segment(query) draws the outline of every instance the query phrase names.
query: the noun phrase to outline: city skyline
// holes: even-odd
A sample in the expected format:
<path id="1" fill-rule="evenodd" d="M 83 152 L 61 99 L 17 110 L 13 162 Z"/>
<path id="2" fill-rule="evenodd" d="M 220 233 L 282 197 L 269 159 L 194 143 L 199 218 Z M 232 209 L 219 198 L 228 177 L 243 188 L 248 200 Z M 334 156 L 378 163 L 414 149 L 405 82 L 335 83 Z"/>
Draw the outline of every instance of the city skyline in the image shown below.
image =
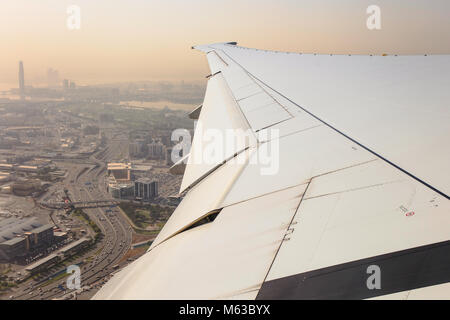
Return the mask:
<path id="1" fill-rule="evenodd" d="M 47 82 L 47 69 L 52 68 L 61 71 L 61 78 L 69 78 L 81 84 L 105 83 L 118 81 L 173 80 L 201 81 L 208 70 L 201 55 L 190 50 L 191 45 L 222 41 L 235 41 L 247 47 L 264 47 L 268 49 L 284 51 L 330 53 L 416 54 L 420 53 L 450 53 L 450 43 L 440 40 L 450 38 L 450 23 L 447 18 L 450 6 L 447 0 L 436 0 L 431 4 L 426 0 L 398 1 L 359 1 L 357 5 L 350 1 L 296 1 L 286 0 L 276 3 L 265 1 L 244 0 L 240 2 L 238 11 L 233 2 L 195 0 L 191 1 L 148 1 L 135 0 L 131 3 L 98 1 L 94 3 L 82 0 L 74 4 L 80 7 L 80 29 L 71 30 L 65 25 L 69 15 L 66 10 L 72 3 L 68 1 L 48 1 L 36 3 L 17 1 L 3 5 L 0 15 L 0 34 L 3 40 L 0 46 L 2 52 L 0 84 L 17 84 L 17 61 L 24 61 L 27 67 L 27 85 L 39 85 Z M 366 29 L 367 7 L 373 3 L 381 8 L 382 29 L 378 30 Z"/>

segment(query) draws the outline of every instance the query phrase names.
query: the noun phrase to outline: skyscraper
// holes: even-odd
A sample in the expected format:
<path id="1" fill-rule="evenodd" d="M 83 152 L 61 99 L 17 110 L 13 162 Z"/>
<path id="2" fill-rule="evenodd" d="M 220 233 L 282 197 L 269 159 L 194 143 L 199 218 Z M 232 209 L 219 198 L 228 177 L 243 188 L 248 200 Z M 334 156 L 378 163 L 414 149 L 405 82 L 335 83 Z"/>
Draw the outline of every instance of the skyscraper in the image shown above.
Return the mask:
<path id="1" fill-rule="evenodd" d="M 25 96 L 25 90 L 24 75 L 24 71 L 23 62 L 21 61 L 19 61 L 19 91 L 21 98 L 24 98 Z"/>

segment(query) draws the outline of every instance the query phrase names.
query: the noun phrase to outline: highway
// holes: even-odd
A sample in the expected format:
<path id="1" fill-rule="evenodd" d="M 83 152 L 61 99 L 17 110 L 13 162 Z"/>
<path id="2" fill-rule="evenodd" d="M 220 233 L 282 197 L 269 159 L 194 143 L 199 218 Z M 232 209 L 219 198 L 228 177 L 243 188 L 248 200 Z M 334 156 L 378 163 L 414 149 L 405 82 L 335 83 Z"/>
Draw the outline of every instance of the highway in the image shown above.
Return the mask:
<path id="1" fill-rule="evenodd" d="M 117 265 L 123 256 L 131 246 L 133 230 L 126 220 L 115 208 L 111 208 L 112 212 L 106 213 L 107 208 L 98 208 L 82 209 L 100 228 L 104 236 L 98 248 L 90 251 L 84 256 L 76 260 L 73 264 L 81 263 L 95 252 L 99 251 L 92 260 L 82 264 L 81 269 L 81 287 L 90 286 L 92 292 L 106 281 L 110 275 L 114 271 L 113 266 Z M 72 201 L 77 202 L 83 202 L 112 199 L 106 190 L 106 163 L 118 159 L 128 158 L 128 147 L 119 139 L 112 139 L 106 150 L 97 153 L 98 159 L 93 156 L 89 159 L 92 165 L 66 162 L 58 164 L 69 172 L 65 181 L 54 188 L 67 189 Z M 38 289 L 39 284 L 25 286 L 14 295 L 14 299 L 50 299 L 59 298 L 65 294 L 66 298 L 73 291 L 66 288 L 66 277 Z M 56 273 L 64 270 L 60 269 Z M 60 289 L 62 286 L 64 291 Z"/>

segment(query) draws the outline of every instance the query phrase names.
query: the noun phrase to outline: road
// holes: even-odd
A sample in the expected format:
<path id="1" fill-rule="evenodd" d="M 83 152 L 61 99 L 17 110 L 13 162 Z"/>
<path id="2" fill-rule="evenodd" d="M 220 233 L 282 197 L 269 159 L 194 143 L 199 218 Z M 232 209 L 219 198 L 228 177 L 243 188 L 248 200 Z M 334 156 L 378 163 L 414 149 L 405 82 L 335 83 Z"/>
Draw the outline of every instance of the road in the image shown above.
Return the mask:
<path id="1" fill-rule="evenodd" d="M 99 227 L 104 235 L 98 249 L 92 250 L 82 257 L 73 262 L 73 264 L 81 263 L 93 252 L 101 249 L 92 260 L 81 265 L 81 287 L 88 286 L 92 288 L 88 294 L 84 293 L 83 297 L 87 298 L 106 281 L 114 270 L 113 266 L 117 265 L 123 256 L 131 246 L 133 230 L 124 217 L 114 208 L 110 214 L 106 212 L 107 208 L 94 208 L 83 210 Z M 127 144 L 122 143 L 121 139 L 112 139 L 105 151 L 97 152 L 98 160 L 95 155 L 90 158 L 91 165 L 76 163 L 60 163 L 69 173 L 63 183 L 54 188 L 68 189 L 72 201 L 90 201 L 112 199 L 106 190 L 106 162 L 128 158 Z M 23 289 L 14 293 L 14 299 L 48 299 L 59 298 L 64 295 L 66 296 L 76 290 L 68 290 L 66 284 L 66 277 L 38 289 L 40 285 L 25 285 Z M 63 268 L 56 272 L 64 272 Z M 64 291 L 58 288 L 62 286 Z"/>

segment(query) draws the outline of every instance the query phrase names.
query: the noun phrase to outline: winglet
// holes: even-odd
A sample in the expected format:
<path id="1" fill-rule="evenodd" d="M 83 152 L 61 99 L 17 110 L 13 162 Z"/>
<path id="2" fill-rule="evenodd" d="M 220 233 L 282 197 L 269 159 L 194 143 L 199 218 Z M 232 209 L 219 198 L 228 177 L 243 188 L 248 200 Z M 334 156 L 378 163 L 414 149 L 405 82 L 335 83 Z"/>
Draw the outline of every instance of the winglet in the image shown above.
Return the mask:
<path id="1" fill-rule="evenodd" d="M 237 43 L 236 41 L 233 41 L 229 42 L 223 42 L 210 44 L 200 45 L 196 45 L 191 47 L 191 49 L 196 49 L 205 52 L 212 51 L 210 50 L 215 48 L 213 47 L 216 45 L 225 45 L 223 44 L 230 45 L 237 45 Z"/>

